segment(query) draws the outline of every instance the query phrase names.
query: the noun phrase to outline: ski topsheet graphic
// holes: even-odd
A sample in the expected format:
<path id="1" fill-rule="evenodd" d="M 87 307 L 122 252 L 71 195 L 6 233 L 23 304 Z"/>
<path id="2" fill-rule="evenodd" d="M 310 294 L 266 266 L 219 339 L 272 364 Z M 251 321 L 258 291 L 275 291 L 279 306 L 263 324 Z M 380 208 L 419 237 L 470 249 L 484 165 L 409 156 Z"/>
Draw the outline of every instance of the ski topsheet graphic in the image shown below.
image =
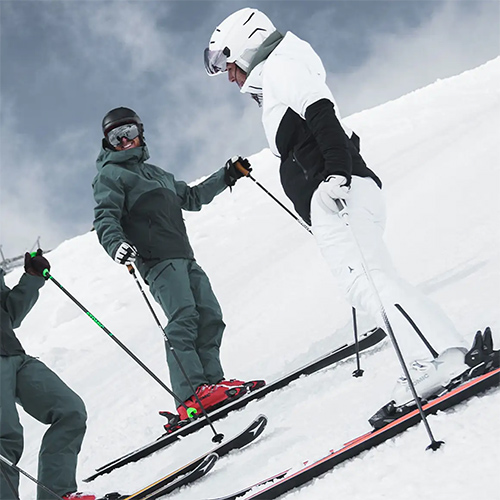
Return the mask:
<path id="1" fill-rule="evenodd" d="M 259 399 L 274 391 L 279 390 L 303 375 L 308 375 L 349 357 L 355 354 L 356 350 L 355 343 L 346 344 L 327 354 L 309 363 L 287 375 L 239 398 L 215 411 L 210 413 L 211 420 L 215 421 L 224 417 L 232 411 L 242 408 L 251 401 Z M 162 436 L 156 440 L 109 463 L 96 469 L 96 473 L 85 480 L 89 481 L 99 476 L 110 472 L 129 463 L 137 461 L 171 444 L 181 437 L 197 431 L 207 425 L 208 421 L 203 417 L 199 417 L 188 424 L 173 432 Z M 382 341 L 385 337 L 385 333 L 381 328 L 376 328 L 359 337 L 359 350 L 363 351 Z"/>
<path id="2" fill-rule="evenodd" d="M 182 474 L 173 474 L 165 477 L 130 495 L 115 493 L 109 493 L 97 500 L 153 500 L 162 497 L 183 486 L 187 485 L 204 476 L 213 468 L 219 457 L 214 453 L 210 453 L 205 456 L 194 468 L 188 471 L 183 471 Z"/>

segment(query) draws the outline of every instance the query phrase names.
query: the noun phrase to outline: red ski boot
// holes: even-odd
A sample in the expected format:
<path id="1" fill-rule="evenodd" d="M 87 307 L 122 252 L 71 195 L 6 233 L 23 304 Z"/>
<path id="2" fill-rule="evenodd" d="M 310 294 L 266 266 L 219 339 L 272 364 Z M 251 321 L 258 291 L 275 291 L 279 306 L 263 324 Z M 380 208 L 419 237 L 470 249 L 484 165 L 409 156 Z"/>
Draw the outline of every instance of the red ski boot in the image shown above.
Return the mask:
<path id="1" fill-rule="evenodd" d="M 205 384 L 198 387 L 196 391 L 198 398 L 192 396 L 177 408 L 178 415 L 165 411 L 161 411 L 160 414 L 168 419 L 168 423 L 164 425 L 165 430 L 169 433 L 173 432 L 190 422 L 191 419 L 201 416 L 203 412 L 198 402 L 199 399 L 205 410 L 208 413 L 241 396 L 247 392 L 246 388 L 238 386 L 228 387 L 221 385 L 211 385 Z"/>
<path id="2" fill-rule="evenodd" d="M 233 379 L 227 380 L 223 379 L 215 385 L 223 386 L 227 388 L 238 387 L 243 387 L 249 392 L 259 389 L 265 386 L 266 382 L 263 380 L 254 380 L 245 382 L 237 379 Z"/>

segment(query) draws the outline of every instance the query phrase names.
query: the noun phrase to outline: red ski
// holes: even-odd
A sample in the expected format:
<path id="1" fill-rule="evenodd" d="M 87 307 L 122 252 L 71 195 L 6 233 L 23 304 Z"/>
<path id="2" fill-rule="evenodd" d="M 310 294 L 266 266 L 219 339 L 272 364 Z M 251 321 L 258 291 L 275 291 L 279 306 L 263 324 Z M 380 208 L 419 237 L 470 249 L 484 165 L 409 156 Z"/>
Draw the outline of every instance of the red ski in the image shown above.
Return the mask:
<path id="1" fill-rule="evenodd" d="M 212 500 L 232 500 L 247 494 L 252 490 L 259 489 L 254 493 L 244 499 L 264 499 L 269 500 L 277 498 L 290 490 L 298 487 L 332 469 L 337 465 L 401 433 L 407 429 L 419 423 L 422 419 L 417 408 L 380 429 L 369 432 L 350 441 L 337 451 L 332 451 L 326 456 L 295 471 L 290 470 L 282 472 L 230 495 L 222 496 Z M 500 386 L 500 367 L 483 375 L 466 382 L 447 393 L 423 405 L 423 409 L 426 415 L 447 409 L 490 388 Z M 269 486 L 263 487 L 271 482 Z"/>

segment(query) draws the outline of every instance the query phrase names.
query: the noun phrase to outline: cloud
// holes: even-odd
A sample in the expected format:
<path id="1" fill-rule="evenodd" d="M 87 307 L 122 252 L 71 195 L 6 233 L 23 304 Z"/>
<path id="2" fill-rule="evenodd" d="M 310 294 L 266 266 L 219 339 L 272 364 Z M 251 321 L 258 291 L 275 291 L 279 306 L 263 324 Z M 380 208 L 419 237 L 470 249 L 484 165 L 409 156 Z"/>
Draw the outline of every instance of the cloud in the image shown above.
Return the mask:
<path id="1" fill-rule="evenodd" d="M 2 103 L 1 148 L 0 158 L 1 176 L 1 198 L 0 205 L 1 225 L 0 242 L 6 257 L 12 257 L 30 249 L 39 236 L 44 249 L 53 248 L 75 231 L 82 232 L 91 228 L 91 213 L 83 214 L 81 208 L 83 199 L 67 188 L 77 179 L 85 177 L 85 169 L 75 150 L 68 149 L 68 143 L 76 149 L 76 145 L 87 142 L 80 135 L 74 132 L 61 136 L 49 148 L 45 143 L 29 144 L 25 135 L 16 132 L 20 127 L 13 113 L 13 106 L 4 99 Z M 68 156 L 62 155 L 60 151 L 66 151 Z"/>
<path id="2" fill-rule="evenodd" d="M 251 155 L 267 146 L 261 122 L 260 111 L 250 97 L 241 95 L 225 76 L 210 78 L 205 74 L 201 54 L 216 24 L 233 11 L 245 5 L 239 2 L 190 2 L 68 1 L 7 3 L 8 10 L 2 9 L 2 58 L 1 185 L 2 232 L 0 243 L 14 255 L 29 247 L 39 234 L 49 247 L 90 228 L 93 216 L 92 180 L 101 137 L 100 120 L 110 108 L 122 105 L 134 108 L 144 120 L 152 161 L 188 182 L 216 170 L 232 155 Z M 414 2 L 387 2 L 387 9 L 372 24 L 370 2 L 293 2 L 264 2 L 257 3 L 283 31 L 290 29 L 310 42 L 322 55 L 334 93 L 345 115 L 385 102 L 441 78 L 481 64 L 498 48 L 499 20 L 495 2 L 426 2 L 422 9 Z M 394 14 L 394 5 L 404 14 L 405 4 L 412 5 L 418 21 L 409 23 Z"/>
<path id="3" fill-rule="evenodd" d="M 169 49 L 171 42 L 169 32 L 159 27 L 159 19 L 155 14 L 154 3 L 132 2 L 104 2 L 99 4 L 83 5 L 81 10 L 67 5 L 66 14 L 72 23 L 72 28 L 78 35 L 78 41 L 85 47 L 85 39 L 91 41 L 94 50 L 84 50 L 87 57 L 97 63 L 101 63 L 117 70 L 117 74 L 127 78 L 137 79 L 143 77 L 145 72 L 158 71 L 163 73 L 165 67 L 170 65 L 175 56 Z M 169 8 L 168 3 L 164 3 L 162 7 L 161 16 L 168 16 Z M 85 17 L 86 22 L 82 23 L 82 13 Z"/>
<path id="4" fill-rule="evenodd" d="M 371 50 L 367 59 L 363 64 L 351 71 L 345 73 L 335 72 L 329 74 L 329 82 L 345 115 L 384 103 L 419 88 L 430 84 L 438 79 L 455 75 L 479 65 L 499 55 L 500 16 L 497 2 L 482 1 L 473 3 L 468 2 L 446 1 L 426 21 L 413 28 L 406 26 L 396 25 L 393 30 L 372 33 L 370 42 Z"/>

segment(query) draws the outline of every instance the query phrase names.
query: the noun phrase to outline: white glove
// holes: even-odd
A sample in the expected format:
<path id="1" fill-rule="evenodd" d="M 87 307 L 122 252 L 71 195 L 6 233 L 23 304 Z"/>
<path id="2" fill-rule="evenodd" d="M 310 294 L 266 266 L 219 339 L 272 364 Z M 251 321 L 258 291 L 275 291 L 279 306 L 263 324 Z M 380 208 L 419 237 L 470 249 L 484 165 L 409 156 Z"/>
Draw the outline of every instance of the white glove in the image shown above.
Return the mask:
<path id="1" fill-rule="evenodd" d="M 116 263 L 123 264 L 132 264 L 135 260 L 137 256 L 137 249 L 132 245 L 126 242 L 122 242 L 115 253 L 114 259 Z"/>
<path id="2" fill-rule="evenodd" d="M 327 209 L 337 212 L 338 208 L 337 203 L 334 201 L 339 199 L 344 200 L 348 197 L 350 187 L 346 185 L 347 180 L 344 176 L 338 175 L 331 175 L 320 184 L 317 189 L 320 201 Z"/>

